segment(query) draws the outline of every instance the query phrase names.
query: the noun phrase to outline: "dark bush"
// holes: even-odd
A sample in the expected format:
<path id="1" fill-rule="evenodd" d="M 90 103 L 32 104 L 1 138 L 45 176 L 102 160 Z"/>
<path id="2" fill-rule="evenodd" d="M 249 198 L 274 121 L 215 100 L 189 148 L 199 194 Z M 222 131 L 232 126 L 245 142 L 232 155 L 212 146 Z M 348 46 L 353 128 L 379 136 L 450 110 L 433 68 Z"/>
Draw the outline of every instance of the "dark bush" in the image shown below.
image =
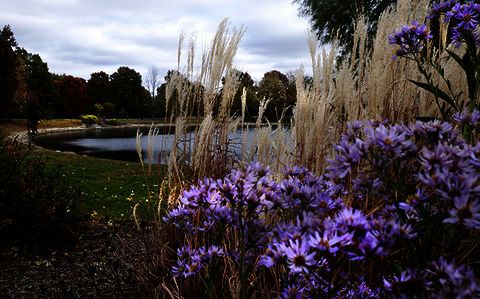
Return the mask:
<path id="1" fill-rule="evenodd" d="M 115 126 L 119 125 L 119 123 L 117 119 L 109 119 L 108 122 L 109 125 L 113 125 Z"/>
<path id="2" fill-rule="evenodd" d="M 0 246 L 4 250 L 14 247 L 19 248 L 26 248 L 36 251 L 48 249 L 60 249 L 72 244 L 76 237 L 80 228 L 81 218 L 78 207 L 79 200 L 78 191 L 71 188 L 61 170 L 61 166 L 53 166 L 47 165 L 47 160 L 40 154 L 35 157 L 28 156 L 28 151 L 22 150 L 22 145 L 16 142 L 0 140 L 0 237 L 2 241 Z"/>

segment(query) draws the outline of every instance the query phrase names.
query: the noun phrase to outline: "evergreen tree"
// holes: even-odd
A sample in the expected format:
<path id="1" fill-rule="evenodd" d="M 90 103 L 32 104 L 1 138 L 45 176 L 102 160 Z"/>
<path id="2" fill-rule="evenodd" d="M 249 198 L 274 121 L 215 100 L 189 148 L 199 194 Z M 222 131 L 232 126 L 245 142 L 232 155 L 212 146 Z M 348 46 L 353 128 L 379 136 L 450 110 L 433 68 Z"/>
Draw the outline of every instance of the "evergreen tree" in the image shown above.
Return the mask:
<path id="1" fill-rule="evenodd" d="M 113 96 L 112 91 L 113 93 L 113 85 L 108 74 L 102 71 L 98 72 L 92 73 L 90 78 L 87 82 L 87 90 L 91 105 L 99 104 L 99 105 L 103 106 L 107 103 L 111 103 Z"/>
<path id="2" fill-rule="evenodd" d="M 11 30 L 10 25 L 6 25 L 0 32 L 0 116 L 7 116 L 11 123 L 12 111 L 15 107 L 15 94 L 20 85 L 20 81 L 17 75 L 17 68 L 20 64 L 18 57 L 13 48 L 18 45 Z"/>
<path id="3" fill-rule="evenodd" d="M 127 117 L 127 118 L 140 116 L 142 112 L 145 99 L 145 89 L 142 85 L 142 76 L 137 72 L 135 70 L 125 66 L 122 66 L 114 73 L 110 75 L 111 81 L 113 84 L 113 102 L 117 109 L 117 113 L 121 116 Z"/>
<path id="4" fill-rule="evenodd" d="M 353 49 L 354 37 L 354 27 L 358 18 L 363 15 L 368 22 L 367 33 L 367 42 L 372 40 L 377 30 L 378 19 L 383 11 L 391 5 L 395 5 L 398 0 L 362 0 L 348 1 L 326 0 L 294 0 L 293 3 L 299 4 L 299 15 L 303 17 L 308 17 L 312 26 L 318 37 L 321 44 L 327 44 L 333 42 L 339 33 L 341 35 L 340 44 L 342 47 L 342 57 L 349 55 Z"/>
<path id="5" fill-rule="evenodd" d="M 23 62 L 24 69 L 23 80 L 30 94 L 29 99 L 30 104 L 33 104 L 34 100 L 38 106 L 37 108 L 31 108 L 36 111 L 30 111 L 30 113 L 38 113 L 38 118 L 43 118 L 50 119 L 54 117 L 54 107 L 57 103 L 55 102 L 56 94 L 54 84 L 53 76 L 49 71 L 48 64 L 41 59 L 40 55 L 27 52 L 24 48 L 20 48 L 16 47 L 16 52 Z"/>
<path id="6" fill-rule="evenodd" d="M 258 86 L 258 95 L 259 99 L 264 100 L 262 99 L 269 100 L 265 114 L 265 116 L 270 117 L 280 117 L 284 111 L 284 109 L 293 104 L 294 100 L 290 91 L 290 85 L 289 80 L 286 75 L 276 70 L 274 70 L 269 72 L 265 73 Z"/>

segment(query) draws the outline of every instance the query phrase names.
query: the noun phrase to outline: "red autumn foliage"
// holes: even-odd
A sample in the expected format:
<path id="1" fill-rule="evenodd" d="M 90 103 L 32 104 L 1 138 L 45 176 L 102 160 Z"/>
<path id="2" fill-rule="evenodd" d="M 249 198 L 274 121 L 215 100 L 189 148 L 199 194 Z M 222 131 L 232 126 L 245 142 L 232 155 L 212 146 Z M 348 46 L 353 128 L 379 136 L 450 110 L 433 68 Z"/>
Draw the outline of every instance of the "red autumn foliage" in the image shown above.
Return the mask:
<path id="1" fill-rule="evenodd" d="M 55 85 L 59 93 L 58 98 L 56 112 L 56 117 L 65 118 L 75 118 L 82 114 L 88 113 L 89 99 L 87 91 L 86 82 L 83 78 L 79 78 L 68 75 L 64 77 L 62 81 L 55 80 Z"/>

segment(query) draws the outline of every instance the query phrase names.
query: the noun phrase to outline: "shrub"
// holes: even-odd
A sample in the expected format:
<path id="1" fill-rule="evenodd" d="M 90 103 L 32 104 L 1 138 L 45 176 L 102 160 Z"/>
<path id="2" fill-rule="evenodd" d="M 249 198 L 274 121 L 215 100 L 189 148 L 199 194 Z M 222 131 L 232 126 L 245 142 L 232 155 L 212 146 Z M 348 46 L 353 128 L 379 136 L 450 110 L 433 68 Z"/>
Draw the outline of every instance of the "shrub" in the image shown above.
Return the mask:
<path id="1" fill-rule="evenodd" d="M 119 123 L 117 119 L 109 119 L 108 122 L 109 125 L 112 125 L 117 126 Z"/>
<path id="2" fill-rule="evenodd" d="M 88 125 L 90 125 L 98 123 L 98 118 L 96 116 L 92 115 L 80 115 L 79 117 L 82 122 Z"/>
<path id="3" fill-rule="evenodd" d="M 61 172 L 59 167 L 47 166 L 47 162 L 40 154 L 36 157 L 27 157 L 27 152 L 22 150 L 20 143 L 8 141 L 0 141 L 0 236 L 2 247 L 7 248 L 14 246 L 26 247 L 36 251 L 44 249 L 57 248 L 72 244 L 78 231 L 79 225 L 81 219 L 78 208 L 79 199 L 77 190 L 72 189 Z"/>
<path id="4" fill-rule="evenodd" d="M 104 108 L 103 107 L 101 104 L 96 103 L 95 105 L 94 103 L 94 110 L 96 115 L 101 116 L 103 113 Z"/>
<path id="5" fill-rule="evenodd" d="M 111 103 L 112 102 L 108 102 L 103 105 L 103 113 L 105 117 L 110 118 L 108 117 L 113 117 L 115 114 L 115 104 Z"/>

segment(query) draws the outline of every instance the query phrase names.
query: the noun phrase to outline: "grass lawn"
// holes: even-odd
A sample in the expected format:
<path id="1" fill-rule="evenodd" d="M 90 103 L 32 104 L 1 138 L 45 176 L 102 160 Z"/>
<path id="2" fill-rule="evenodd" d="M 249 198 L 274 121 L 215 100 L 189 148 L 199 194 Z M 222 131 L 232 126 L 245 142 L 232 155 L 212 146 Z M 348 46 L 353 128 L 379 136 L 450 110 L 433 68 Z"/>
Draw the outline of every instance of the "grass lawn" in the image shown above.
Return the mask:
<path id="1" fill-rule="evenodd" d="M 103 217 L 107 216 L 113 221 L 118 222 L 133 221 L 132 211 L 134 206 L 138 201 L 147 205 L 149 200 L 148 191 L 143 173 L 142 168 L 140 163 L 135 163 L 96 158 L 71 154 L 59 153 L 46 150 L 35 150 L 29 155 L 33 157 L 40 154 L 48 159 L 48 165 L 61 165 L 61 171 L 68 179 L 73 189 L 80 188 L 80 194 L 81 202 L 80 206 L 82 213 L 88 214 L 94 218 Z M 155 182 L 151 183 L 152 187 L 150 199 L 150 203 L 155 200 L 155 195 L 158 195 L 158 168 L 156 164 L 152 168 L 154 171 L 152 177 Z"/>
<path id="2" fill-rule="evenodd" d="M 73 189 L 79 188 L 81 201 L 80 207 L 83 213 L 88 214 L 94 218 L 107 216 L 113 221 L 118 222 L 133 221 L 132 210 L 137 202 L 147 203 L 149 197 L 144 175 L 140 163 L 135 163 L 89 157 L 63 153 L 41 149 L 36 149 L 28 155 L 34 157 L 40 154 L 48 159 L 48 165 L 62 165 L 61 171 L 68 179 Z M 0 132 L 7 136 L 14 133 L 26 130 L 26 122 L 22 120 L 14 120 L 10 123 L 2 118 L 0 124 Z M 41 123 L 38 129 L 64 127 L 73 127 L 82 125 L 79 120 L 49 120 Z M 152 165 L 151 202 L 158 194 L 158 165 Z M 130 121 L 127 123 L 148 123 L 148 121 Z"/>

